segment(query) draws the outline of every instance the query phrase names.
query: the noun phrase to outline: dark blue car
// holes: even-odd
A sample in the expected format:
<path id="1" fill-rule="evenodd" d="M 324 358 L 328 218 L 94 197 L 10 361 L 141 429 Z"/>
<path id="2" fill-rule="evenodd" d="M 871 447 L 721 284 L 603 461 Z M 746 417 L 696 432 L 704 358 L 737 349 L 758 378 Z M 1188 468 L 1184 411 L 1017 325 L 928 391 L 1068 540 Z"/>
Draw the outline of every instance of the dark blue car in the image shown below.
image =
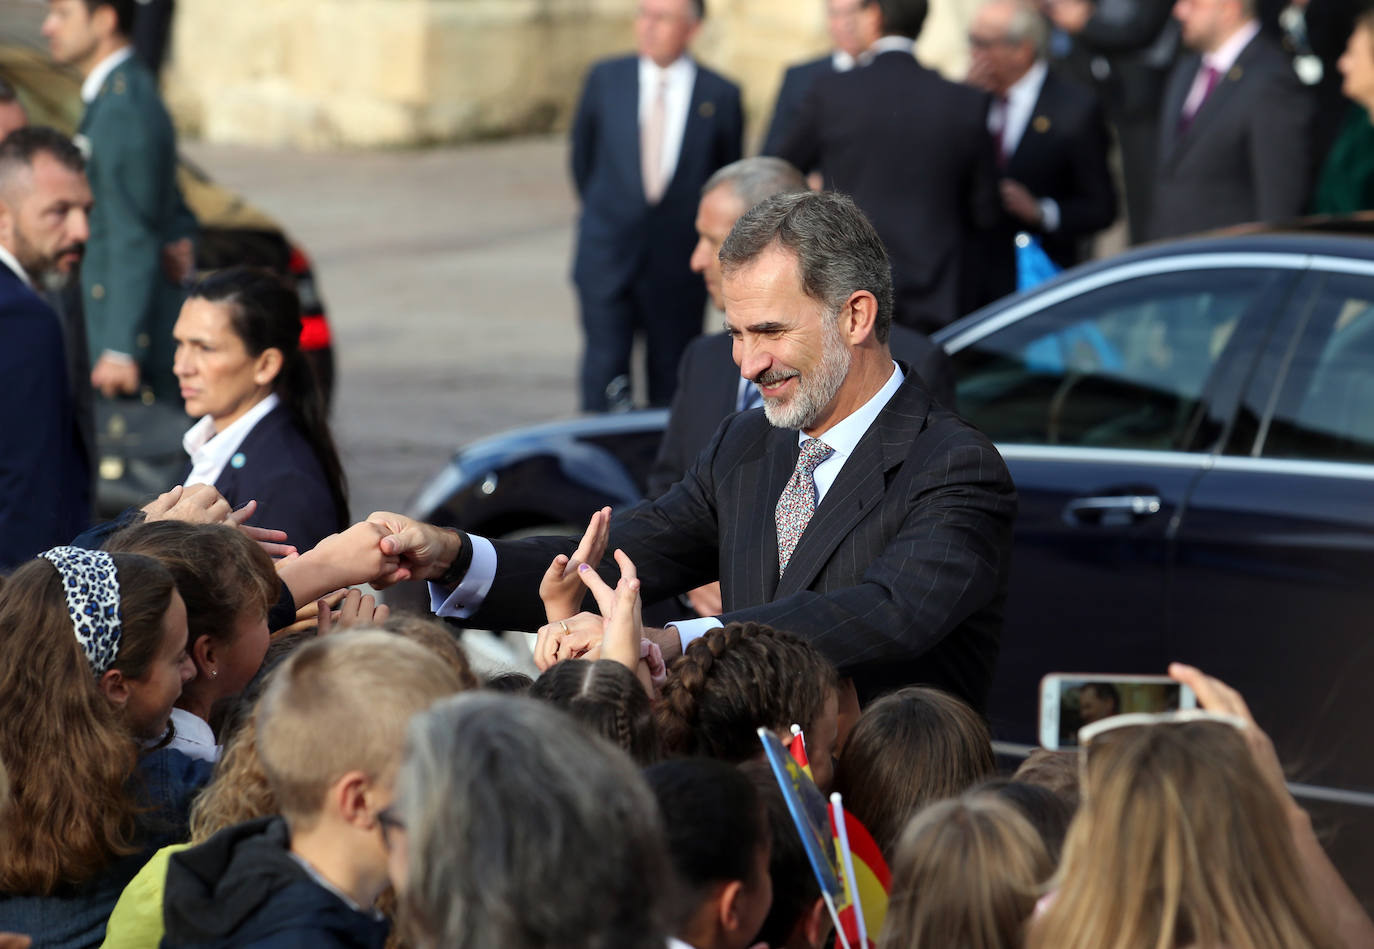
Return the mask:
<path id="1" fill-rule="evenodd" d="M 1364 726 L 1374 722 L 1374 240 L 1333 234 L 1291 233 L 1220 237 L 1155 246 L 1071 271 L 1035 290 L 994 304 L 950 326 L 937 337 L 954 359 L 960 412 L 996 442 L 1018 484 L 1020 507 L 1002 650 L 988 710 L 1000 753 L 1022 755 L 1034 744 L 1037 682 L 1046 671 L 1161 672 L 1173 658 L 1197 665 L 1240 688 L 1292 771 L 1295 791 L 1329 833 L 1330 850 L 1358 893 L 1374 894 L 1374 760 Z M 620 507 L 637 501 L 664 422 L 664 412 L 641 412 L 558 423 L 494 438 L 462 451 L 424 494 L 415 515 L 489 535 L 579 526 L 602 503 Z"/>

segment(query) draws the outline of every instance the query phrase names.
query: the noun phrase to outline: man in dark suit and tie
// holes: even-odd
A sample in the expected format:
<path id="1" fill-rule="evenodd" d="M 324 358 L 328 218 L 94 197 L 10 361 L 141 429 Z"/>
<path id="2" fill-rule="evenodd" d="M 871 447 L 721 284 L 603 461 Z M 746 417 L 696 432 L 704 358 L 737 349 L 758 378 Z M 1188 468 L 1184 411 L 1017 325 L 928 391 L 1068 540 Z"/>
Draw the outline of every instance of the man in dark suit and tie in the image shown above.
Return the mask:
<path id="1" fill-rule="evenodd" d="M 89 231 L 87 223 L 92 204 L 82 156 L 70 140 L 51 128 L 33 127 L 15 130 L 0 145 L 0 377 L 6 381 L 0 407 L 0 570 L 8 570 L 45 549 L 69 541 L 88 526 L 90 514 L 90 466 L 77 422 L 68 379 L 63 333 L 56 315 L 35 291 L 35 285 L 51 274 L 71 274 L 79 262 Z"/>
<path id="2" fill-rule="evenodd" d="M 797 119 L 806 95 L 817 78 L 833 73 L 849 71 L 857 65 L 860 56 L 879 36 L 866 34 L 863 29 L 871 25 L 872 18 L 860 16 L 860 12 L 869 0 L 826 0 L 828 30 L 834 49 L 827 55 L 789 67 L 785 72 L 776 101 L 772 117 L 762 148 L 762 155 L 775 154 L 785 136 Z"/>
<path id="3" fill-rule="evenodd" d="M 1281 221 L 1301 214 L 1311 186 L 1310 124 L 1312 105 L 1283 53 L 1261 34 L 1253 0 L 1178 0 L 1173 13 L 1182 26 L 1182 41 L 1193 53 L 1181 58 L 1168 79 L 1161 115 L 1160 149 L 1156 173 L 1151 238 L 1173 237 L 1253 221 Z"/>
<path id="4" fill-rule="evenodd" d="M 993 260 L 973 251 L 982 237 L 1002 223 L 995 159 L 986 124 L 990 100 L 985 92 L 948 81 L 916 62 L 912 47 L 926 17 L 927 0 L 871 0 L 858 11 L 881 37 L 865 54 L 872 62 L 851 72 L 819 77 L 812 86 L 798 119 L 775 153 L 799 168 L 821 168 L 827 188 L 851 195 L 879 232 L 892 260 L 897 323 L 929 334 L 976 307 L 1015 290 L 1013 252 L 1010 246 Z"/>
<path id="5" fill-rule="evenodd" d="M 660 498 L 642 503 L 610 520 L 608 549 L 623 549 L 636 563 L 646 603 L 720 579 L 723 598 L 722 614 L 644 631 L 670 660 L 709 627 L 736 621 L 761 622 L 806 637 L 852 680 L 861 699 L 916 681 L 940 686 L 982 707 L 999 645 L 1016 497 L 1006 466 L 989 440 L 933 401 L 917 374 L 893 361 L 886 341 L 893 313 L 890 266 L 877 233 L 852 201 L 841 194 L 776 195 L 744 214 L 722 247 L 723 295 L 739 373 L 760 388 L 764 407 L 730 416 L 682 480 Z M 380 541 L 382 553 L 403 558 L 398 577 L 429 578 L 437 612 L 500 628 L 538 629 L 544 618 L 536 590 L 553 557 L 574 551 L 566 537 L 494 542 L 379 512 L 370 519 L 397 533 Z M 540 630 L 541 654 L 564 659 L 600 641 L 602 618 L 581 614 Z"/>
<path id="6" fill-rule="evenodd" d="M 741 157 L 743 126 L 739 87 L 694 62 L 686 52 L 704 13 L 703 0 L 640 0 L 636 23 L 638 55 L 603 61 L 590 71 L 572 127 L 572 174 L 582 204 L 573 274 L 578 291 L 584 335 L 580 383 L 582 409 L 593 412 L 628 404 L 631 344 L 637 331 L 645 338 L 649 403 L 667 405 L 675 389 L 677 364 L 687 343 L 702 331 L 705 290 L 687 267 L 694 239 L 692 223 L 700 186 L 716 169 Z"/>
<path id="7" fill-rule="evenodd" d="M 978 9 L 970 28 L 972 62 L 967 80 L 995 97 L 988 119 L 1002 174 L 1001 193 L 1010 231 L 1028 231 L 1038 237 L 1047 255 L 1063 269 L 1083 260 L 1086 241 L 1115 220 L 1117 202 L 1108 162 L 1109 138 L 1102 110 L 1094 94 L 1052 74 L 1044 57 L 1049 30 L 1039 10 L 1028 0 L 990 0 Z"/>

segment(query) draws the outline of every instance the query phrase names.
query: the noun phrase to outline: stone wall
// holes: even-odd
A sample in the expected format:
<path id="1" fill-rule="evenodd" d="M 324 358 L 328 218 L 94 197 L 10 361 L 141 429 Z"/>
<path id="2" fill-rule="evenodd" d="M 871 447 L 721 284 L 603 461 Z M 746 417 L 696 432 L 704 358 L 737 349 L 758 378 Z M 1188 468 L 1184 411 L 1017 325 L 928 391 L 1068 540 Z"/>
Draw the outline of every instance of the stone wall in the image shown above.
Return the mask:
<path id="1" fill-rule="evenodd" d="M 172 60 L 163 86 L 183 134 L 215 142 L 309 148 L 401 146 L 546 131 L 565 128 L 589 62 L 631 48 L 635 0 L 273 0 L 247 5 L 219 0 L 178 0 Z M 826 49 L 822 0 L 710 0 L 710 15 L 695 50 L 702 61 L 742 82 L 752 144 L 761 136 L 784 65 Z M 968 0 L 933 0 L 931 17 L 917 50 L 924 61 L 953 76 L 962 73 Z"/>

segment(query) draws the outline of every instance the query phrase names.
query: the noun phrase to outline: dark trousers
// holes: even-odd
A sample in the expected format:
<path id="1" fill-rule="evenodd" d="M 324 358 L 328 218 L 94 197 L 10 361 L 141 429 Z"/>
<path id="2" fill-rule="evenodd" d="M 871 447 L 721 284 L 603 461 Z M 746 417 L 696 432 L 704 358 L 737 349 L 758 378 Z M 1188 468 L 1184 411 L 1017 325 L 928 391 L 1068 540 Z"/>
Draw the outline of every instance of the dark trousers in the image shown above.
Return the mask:
<path id="1" fill-rule="evenodd" d="M 580 377 L 580 397 L 583 411 L 598 412 L 629 406 L 630 352 L 636 332 L 645 339 L 648 401 L 653 406 L 668 406 L 676 389 L 678 364 L 685 348 L 702 330 L 706 287 L 698 278 L 696 285 L 666 292 L 663 283 L 641 274 L 622 295 L 606 301 L 579 290 L 584 346 Z"/>

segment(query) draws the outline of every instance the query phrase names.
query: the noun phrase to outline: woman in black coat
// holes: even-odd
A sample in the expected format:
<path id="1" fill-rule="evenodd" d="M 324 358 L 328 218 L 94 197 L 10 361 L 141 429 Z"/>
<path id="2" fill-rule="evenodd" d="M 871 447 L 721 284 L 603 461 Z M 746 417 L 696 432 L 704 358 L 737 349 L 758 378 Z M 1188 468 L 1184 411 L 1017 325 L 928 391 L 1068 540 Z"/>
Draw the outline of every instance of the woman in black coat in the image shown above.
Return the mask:
<path id="1" fill-rule="evenodd" d="M 173 330 L 177 346 L 174 368 L 188 414 L 199 419 L 182 441 L 191 460 L 183 480 L 184 484 L 211 483 L 235 507 L 256 499 L 255 524 L 287 531 L 288 542 L 303 552 L 349 524 L 346 486 L 342 468 L 327 424 L 323 400 L 312 371 L 299 348 L 300 306 L 296 292 L 272 271 L 237 266 L 211 274 L 194 286 Z"/>

